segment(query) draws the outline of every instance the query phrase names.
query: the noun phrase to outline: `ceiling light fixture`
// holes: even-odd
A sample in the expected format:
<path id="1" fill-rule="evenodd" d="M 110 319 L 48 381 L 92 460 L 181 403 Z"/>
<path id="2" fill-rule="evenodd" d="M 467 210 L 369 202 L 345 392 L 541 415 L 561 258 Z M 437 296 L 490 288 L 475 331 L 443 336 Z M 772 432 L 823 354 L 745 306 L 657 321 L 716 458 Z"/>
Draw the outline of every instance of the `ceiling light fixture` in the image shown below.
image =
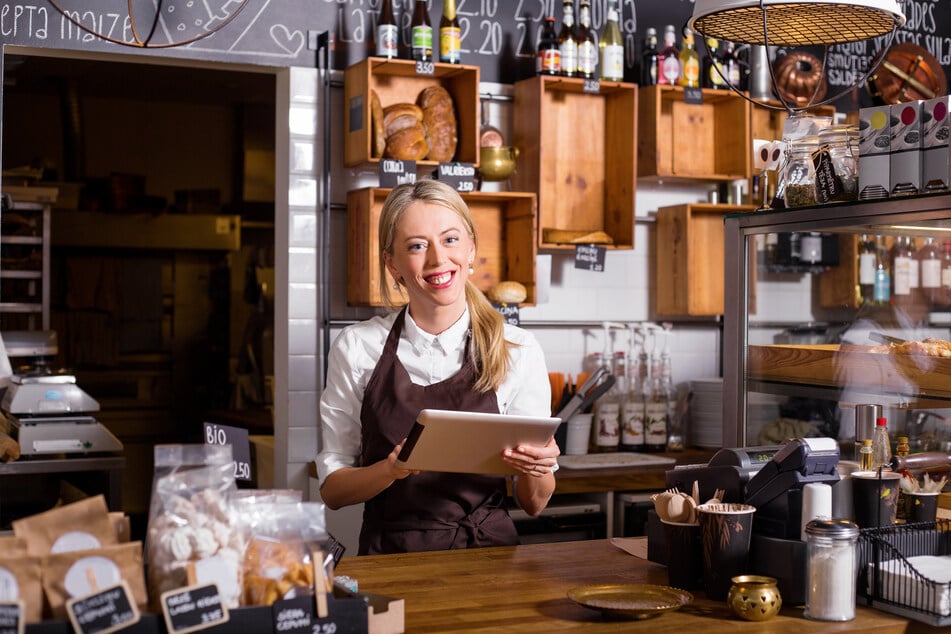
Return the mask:
<path id="1" fill-rule="evenodd" d="M 221 0 L 215 8 L 206 2 L 187 2 L 172 0 L 157 0 L 145 3 L 127 0 L 126 18 L 121 12 L 117 13 L 130 28 L 133 41 L 123 40 L 89 26 L 82 21 L 87 11 L 83 8 L 69 9 L 61 6 L 61 0 L 48 0 L 53 7 L 75 26 L 88 33 L 107 42 L 135 48 L 168 48 L 187 45 L 210 36 L 226 26 L 246 7 L 250 0 Z M 168 39 L 160 43 L 153 42 L 153 38 L 161 26 Z M 149 28 L 145 36 L 139 26 L 140 20 Z M 99 27 L 106 29 L 106 24 L 98 23 Z M 141 20 L 137 19 L 137 8 L 139 11 Z M 108 22 L 110 28 L 114 23 Z"/>
<path id="2" fill-rule="evenodd" d="M 794 47 L 823 46 L 826 50 L 822 60 L 824 74 L 829 45 L 868 40 L 877 37 L 887 36 L 882 51 L 890 47 L 897 31 L 905 22 L 905 17 L 896 0 L 696 0 L 692 16 L 688 22 L 688 27 L 703 36 L 704 43 L 710 38 L 755 46 L 777 46 Z M 885 57 L 880 54 L 878 63 L 873 63 L 863 76 L 840 92 L 823 100 L 800 107 L 793 107 L 777 88 L 775 75 L 770 64 L 769 72 L 774 91 L 783 106 L 778 106 L 753 100 L 727 81 L 731 89 L 757 105 L 792 113 L 799 112 L 836 100 L 854 87 L 863 84 Z"/>

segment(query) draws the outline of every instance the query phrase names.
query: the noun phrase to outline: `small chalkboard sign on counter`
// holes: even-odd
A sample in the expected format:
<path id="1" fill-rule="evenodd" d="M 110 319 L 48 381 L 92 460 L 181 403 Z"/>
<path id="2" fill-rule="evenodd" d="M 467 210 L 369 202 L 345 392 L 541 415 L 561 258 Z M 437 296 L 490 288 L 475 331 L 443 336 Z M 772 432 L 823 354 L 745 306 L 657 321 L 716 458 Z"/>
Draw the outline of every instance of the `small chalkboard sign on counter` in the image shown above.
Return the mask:
<path id="1" fill-rule="evenodd" d="M 276 601 L 272 607 L 273 631 L 285 634 L 365 634 L 368 630 L 368 615 L 366 602 L 361 599 L 327 597 L 329 609 L 327 617 L 317 617 L 315 606 L 315 596 L 305 595 Z"/>
<path id="2" fill-rule="evenodd" d="M 203 423 L 205 445 L 231 445 L 234 464 L 234 475 L 237 480 L 249 481 L 253 479 L 250 454 L 250 443 L 247 429 L 207 422 Z"/>
<path id="3" fill-rule="evenodd" d="M 412 160 L 382 159 L 379 164 L 379 179 L 381 188 L 392 188 L 405 183 L 415 183 L 416 179 L 416 162 Z"/>
<path id="4" fill-rule="evenodd" d="M 217 584 L 194 585 L 165 592 L 161 596 L 161 606 L 168 634 L 184 634 L 210 628 L 229 621 L 230 616 L 226 605 L 222 601 Z"/>
<path id="5" fill-rule="evenodd" d="M 0 604 L 0 634 L 23 634 L 25 630 L 25 607 L 22 601 L 2 601 Z"/>
<path id="6" fill-rule="evenodd" d="M 138 622 L 141 616 L 127 584 L 123 581 L 118 584 L 82 597 L 75 597 L 67 601 L 66 606 L 68 616 L 75 633 L 80 634 L 92 633 L 105 634 L 123 629 Z"/>
<path id="7" fill-rule="evenodd" d="M 606 248 L 602 246 L 578 244 L 575 249 L 574 268 L 579 269 L 600 272 L 604 271 L 606 252 Z"/>
<path id="8" fill-rule="evenodd" d="M 456 191 L 466 193 L 475 191 L 475 181 L 476 171 L 473 164 L 460 162 L 445 162 L 439 164 L 435 174 L 436 179 L 445 183 L 453 187 Z"/>

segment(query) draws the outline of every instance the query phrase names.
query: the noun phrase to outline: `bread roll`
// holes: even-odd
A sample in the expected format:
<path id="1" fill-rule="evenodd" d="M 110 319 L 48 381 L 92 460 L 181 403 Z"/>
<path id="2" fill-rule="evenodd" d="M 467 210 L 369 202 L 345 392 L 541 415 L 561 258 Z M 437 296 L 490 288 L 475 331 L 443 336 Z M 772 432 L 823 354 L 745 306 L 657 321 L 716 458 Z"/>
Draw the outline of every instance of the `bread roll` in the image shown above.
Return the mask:
<path id="1" fill-rule="evenodd" d="M 527 297 L 527 290 L 524 285 L 516 281 L 502 281 L 489 290 L 488 294 L 489 299 L 497 303 L 512 304 L 518 304 L 524 301 Z"/>
<path id="2" fill-rule="evenodd" d="M 399 103 L 388 106 L 383 109 L 383 119 L 384 133 L 387 139 L 397 132 L 406 128 L 411 127 L 423 121 L 423 110 L 414 104 L 408 103 Z"/>
<path id="3" fill-rule="evenodd" d="M 430 151 L 425 137 L 425 133 L 422 123 L 417 121 L 416 125 L 402 129 L 387 137 L 384 156 L 401 160 L 423 160 Z"/>
<path id="4" fill-rule="evenodd" d="M 371 157 L 381 157 L 384 152 L 386 140 L 384 132 L 384 118 L 382 105 L 376 92 L 371 89 L 371 123 L 373 134 L 371 152 Z"/>
<path id="5" fill-rule="evenodd" d="M 417 104 L 422 110 L 423 116 L 422 120 L 426 133 L 426 138 L 429 149 L 429 153 L 426 158 L 438 162 L 448 162 L 454 158 L 458 141 L 457 132 L 457 122 L 454 110 L 454 104 L 451 96 L 446 89 L 439 85 L 435 85 L 423 89 L 417 97 Z"/>

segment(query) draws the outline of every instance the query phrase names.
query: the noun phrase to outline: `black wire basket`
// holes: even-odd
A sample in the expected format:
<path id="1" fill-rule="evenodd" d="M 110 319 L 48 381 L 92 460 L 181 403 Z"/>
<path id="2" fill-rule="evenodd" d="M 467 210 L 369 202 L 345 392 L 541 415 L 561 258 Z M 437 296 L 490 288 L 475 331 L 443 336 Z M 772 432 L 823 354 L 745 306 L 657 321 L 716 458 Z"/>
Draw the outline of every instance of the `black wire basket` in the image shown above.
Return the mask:
<path id="1" fill-rule="evenodd" d="M 936 626 L 951 625 L 951 558 L 951 520 L 943 519 L 938 521 L 862 529 L 858 544 L 858 559 L 859 565 L 857 591 L 860 603 L 864 598 L 866 605 L 910 619 Z"/>

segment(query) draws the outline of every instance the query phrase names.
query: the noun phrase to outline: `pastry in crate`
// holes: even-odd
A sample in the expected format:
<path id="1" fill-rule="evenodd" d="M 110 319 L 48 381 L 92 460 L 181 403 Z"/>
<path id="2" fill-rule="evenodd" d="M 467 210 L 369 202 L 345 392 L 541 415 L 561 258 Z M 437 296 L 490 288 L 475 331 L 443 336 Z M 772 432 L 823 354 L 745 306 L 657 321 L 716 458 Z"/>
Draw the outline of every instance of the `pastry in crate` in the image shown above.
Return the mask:
<path id="1" fill-rule="evenodd" d="M 874 346 L 870 348 L 870 352 L 892 354 L 917 355 L 946 358 L 951 358 L 951 342 L 936 338 L 929 338 L 919 340 L 910 340 L 900 343 L 891 343 Z"/>

